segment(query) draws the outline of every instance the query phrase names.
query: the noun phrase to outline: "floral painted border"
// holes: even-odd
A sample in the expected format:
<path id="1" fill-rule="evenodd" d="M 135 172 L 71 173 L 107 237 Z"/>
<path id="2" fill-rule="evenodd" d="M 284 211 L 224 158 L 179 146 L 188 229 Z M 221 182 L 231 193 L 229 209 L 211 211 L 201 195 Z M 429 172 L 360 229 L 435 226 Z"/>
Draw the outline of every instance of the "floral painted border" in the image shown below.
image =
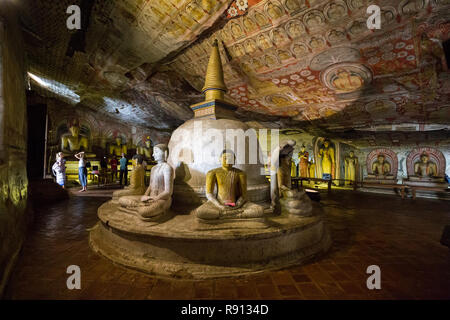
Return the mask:
<path id="1" fill-rule="evenodd" d="M 233 1 L 226 13 L 227 15 L 227 19 L 231 19 L 245 14 L 247 12 L 248 8 L 262 1 L 263 0 L 236 0 L 234 1 Z"/>

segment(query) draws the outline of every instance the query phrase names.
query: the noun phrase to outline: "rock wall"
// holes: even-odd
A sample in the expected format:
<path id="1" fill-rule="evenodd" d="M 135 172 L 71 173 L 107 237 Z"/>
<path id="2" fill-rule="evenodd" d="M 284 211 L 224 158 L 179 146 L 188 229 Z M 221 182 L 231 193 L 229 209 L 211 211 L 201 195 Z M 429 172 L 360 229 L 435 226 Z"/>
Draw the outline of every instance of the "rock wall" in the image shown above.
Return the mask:
<path id="1" fill-rule="evenodd" d="M 27 209 L 27 190 L 28 184 L 26 168 L 27 129 L 26 112 L 24 51 L 22 36 L 15 10 L 10 1 L 1 1 L 0 6 L 0 297 L 3 292 L 10 273 L 18 255 L 25 236 L 28 223 L 32 216 Z"/>

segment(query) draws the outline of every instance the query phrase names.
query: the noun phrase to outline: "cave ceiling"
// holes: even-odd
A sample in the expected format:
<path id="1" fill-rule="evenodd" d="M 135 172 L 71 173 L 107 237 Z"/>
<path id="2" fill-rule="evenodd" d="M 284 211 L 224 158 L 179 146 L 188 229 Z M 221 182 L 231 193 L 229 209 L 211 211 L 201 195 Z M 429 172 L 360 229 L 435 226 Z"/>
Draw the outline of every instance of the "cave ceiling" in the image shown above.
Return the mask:
<path id="1" fill-rule="evenodd" d="M 63 0 L 24 0 L 20 7 L 27 51 L 31 89 L 45 96 L 55 97 L 69 103 L 81 105 L 124 121 L 170 131 L 194 115 L 188 106 L 203 100 L 201 92 L 212 42 L 218 38 L 227 88 L 226 100 L 237 105 L 241 118 L 255 125 L 285 128 L 298 128 L 314 134 L 334 134 L 348 140 L 363 139 L 370 145 L 371 137 L 382 136 L 394 144 L 400 134 L 407 141 L 409 132 L 440 132 L 435 136 L 447 138 L 450 126 L 450 81 L 442 43 L 450 37 L 450 0 L 367 1 L 363 0 L 330 1 L 310 0 L 241 0 L 237 1 L 197 0 L 117 0 L 113 1 Z M 82 10 L 82 29 L 70 31 L 66 28 L 67 6 L 78 4 Z M 371 3 L 381 7 L 381 29 L 369 30 L 366 24 L 369 15 L 366 11 Z"/>

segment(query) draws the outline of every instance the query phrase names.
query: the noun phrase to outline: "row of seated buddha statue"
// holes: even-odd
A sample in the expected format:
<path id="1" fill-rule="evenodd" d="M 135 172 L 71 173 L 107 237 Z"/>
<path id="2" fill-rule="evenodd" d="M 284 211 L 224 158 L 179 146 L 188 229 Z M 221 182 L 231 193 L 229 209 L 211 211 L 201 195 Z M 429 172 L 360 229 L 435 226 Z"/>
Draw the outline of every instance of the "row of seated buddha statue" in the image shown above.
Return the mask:
<path id="1" fill-rule="evenodd" d="M 407 184 L 418 182 L 425 184 L 428 182 L 438 184 L 444 182 L 445 159 L 442 153 L 438 150 L 431 148 L 419 148 L 411 151 L 408 155 L 406 160 L 407 164 L 407 177 L 402 180 Z M 397 174 L 398 164 L 397 155 L 392 151 L 388 149 L 377 149 L 369 153 L 367 161 L 367 175 L 363 180 L 374 183 L 393 184 L 397 183 Z M 334 172 L 336 167 L 340 167 L 335 164 L 335 153 L 333 147 L 328 139 L 324 139 L 323 143 L 319 148 L 317 157 L 321 160 L 319 163 L 322 174 L 321 178 L 328 180 L 334 178 Z M 290 168 L 292 177 L 311 178 L 315 178 L 315 164 L 309 160 L 309 153 L 303 144 L 298 154 L 298 172 L 296 163 L 291 159 Z M 345 184 L 348 185 L 354 184 L 358 179 L 359 169 L 359 161 L 354 151 L 349 151 L 349 153 L 343 157 L 343 167 L 345 171 Z"/>
<path id="2" fill-rule="evenodd" d="M 78 121 L 74 120 L 68 124 L 69 132 L 65 133 L 61 135 L 61 149 L 65 157 L 69 157 L 78 152 L 84 151 L 87 158 L 95 158 L 97 155 L 91 151 L 92 147 L 89 137 L 81 133 L 81 128 Z M 114 140 L 107 144 L 106 152 L 108 155 L 120 157 L 122 153 L 127 154 L 129 150 L 127 144 L 123 143 L 123 139 L 119 136 L 115 136 Z M 143 155 L 147 159 L 151 159 L 152 155 L 152 141 L 148 135 L 143 142 L 136 146 L 136 153 Z"/>
<path id="3" fill-rule="evenodd" d="M 428 185 L 445 186 L 444 178 L 445 172 L 445 159 L 443 155 L 439 150 L 428 148 L 420 148 L 410 151 L 406 160 L 407 178 L 402 179 L 404 184 Z M 396 154 L 389 150 L 384 150 L 378 153 L 375 149 L 368 157 L 368 174 L 365 180 L 368 181 L 382 183 L 397 183 L 397 158 Z M 376 153 L 376 160 L 371 154 Z"/>
<path id="4" fill-rule="evenodd" d="M 195 214 L 198 220 L 208 223 L 212 221 L 231 221 L 237 219 L 248 219 L 263 218 L 266 212 L 307 216 L 311 215 L 312 209 L 311 201 L 304 191 L 292 190 L 291 185 L 290 165 L 295 142 L 289 140 L 272 153 L 277 158 L 272 160 L 271 183 L 272 209 L 267 211 L 262 205 L 249 201 L 247 197 L 247 176 L 245 172 L 237 168 L 233 167 L 236 157 L 233 151 L 227 149 L 223 150 L 220 156 L 221 166 L 206 172 L 206 201 L 195 210 Z M 169 213 L 171 205 L 175 174 L 174 170 L 167 162 L 169 148 L 164 144 L 157 144 L 153 150 L 153 156 L 157 164 L 151 169 L 149 186 L 145 189 L 143 176 L 144 172 L 142 166 L 142 156 L 136 156 L 133 160 L 133 168 L 130 186 L 123 190 L 113 192 L 113 201 L 119 204 L 119 210 L 128 213 L 138 216 L 142 221 L 157 221 Z"/>

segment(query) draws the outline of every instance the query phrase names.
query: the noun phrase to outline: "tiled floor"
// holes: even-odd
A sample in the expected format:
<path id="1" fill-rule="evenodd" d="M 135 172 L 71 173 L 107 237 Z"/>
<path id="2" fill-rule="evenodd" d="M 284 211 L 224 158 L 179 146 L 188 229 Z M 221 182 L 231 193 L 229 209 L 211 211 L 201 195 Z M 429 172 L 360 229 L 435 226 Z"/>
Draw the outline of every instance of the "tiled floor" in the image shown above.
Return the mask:
<path id="1" fill-rule="evenodd" d="M 450 299 L 450 250 L 439 243 L 444 226 L 450 224 L 450 202 L 424 199 L 404 200 L 394 196 L 336 191 L 330 196 L 323 194 L 322 202 L 334 242 L 331 251 L 323 258 L 310 264 L 248 277 L 203 281 L 189 281 L 160 279 L 120 267 L 92 252 L 88 245 L 88 229 L 97 222 L 96 208 L 107 199 L 98 197 L 73 197 L 69 200 L 37 210 L 35 222 L 24 246 L 23 251 L 6 292 L 6 298 L 13 299 L 406 299 Z M 81 267 L 82 290 L 68 290 L 66 286 L 66 268 L 73 264 Z M 366 268 L 373 263 L 381 267 L 381 290 L 368 290 L 366 286 Z"/>

